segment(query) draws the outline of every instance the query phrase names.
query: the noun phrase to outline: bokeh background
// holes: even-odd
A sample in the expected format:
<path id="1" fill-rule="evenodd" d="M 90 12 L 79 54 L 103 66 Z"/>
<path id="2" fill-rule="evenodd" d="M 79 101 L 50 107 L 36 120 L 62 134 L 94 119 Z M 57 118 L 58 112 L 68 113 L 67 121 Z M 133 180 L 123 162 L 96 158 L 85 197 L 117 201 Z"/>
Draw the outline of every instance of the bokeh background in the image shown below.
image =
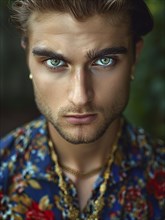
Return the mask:
<path id="1" fill-rule="evenodd" d="M 145 44 L 139 63 L 136 70 L 136 77 L 132 84 L 132 91 L 129 104 L 125 112 L 126 117 L 134 124 L 138 126 L 142 126 L 144 128 L 154 136 L 165 140 L 165 0 L 146 0 L 147 3 L 154 17 L 155 25 L 153 32 L 144 38 Z M 34 102 L 33 91 L 31 82 L 28 78 L 29 72 L 26 65 L 26 58 L 24 52 L 20 46 L 20 37 L 14 27 L 10 24 L 9 11 L 7 5 L 9 1 L 5 0 L 0 0 L 0 136 L 2 136 L 16 127 L 21 125 L 35 118 L 39 113 Z"/>

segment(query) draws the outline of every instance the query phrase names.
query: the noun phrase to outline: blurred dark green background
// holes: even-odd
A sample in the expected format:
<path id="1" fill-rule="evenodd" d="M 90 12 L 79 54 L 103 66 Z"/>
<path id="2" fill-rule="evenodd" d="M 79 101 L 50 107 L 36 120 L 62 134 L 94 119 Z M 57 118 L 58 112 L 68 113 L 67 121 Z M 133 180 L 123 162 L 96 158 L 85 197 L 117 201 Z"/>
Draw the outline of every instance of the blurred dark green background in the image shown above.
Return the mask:
<path id="1" fill-rule="evenodd" d="M 155 137 L 161 138 L 165 140 L 165 0 L 148 0 L 147 3 L 154 17 L 155 25 L 153 32 L 146 37 L 145 38 L 145 45 L 136 70 L 136 77 L 132 85 L 132 91 L 129 104 L 125 112 L 125 114 L 130 121 L 135 125 L 143 127 Z M 29 73 L 26 64 L 26 60 L 24 52 L 20 46 L 20 38 L 14 27 L 10 24 L 9 17 L 9 11 L 7 7 L 6 1 L 1 0 L 0 11 L 0 67 L 1 65 L 0 74 L 0 90 L 1 94 L 0 99 L 1 107 L 0 122 L 1 126 L 0 133 L 1 136 L 18 126 L 30 120 L 39 115 L 33 100 L 33 94 L 31 82 L 28 78 Z"/>

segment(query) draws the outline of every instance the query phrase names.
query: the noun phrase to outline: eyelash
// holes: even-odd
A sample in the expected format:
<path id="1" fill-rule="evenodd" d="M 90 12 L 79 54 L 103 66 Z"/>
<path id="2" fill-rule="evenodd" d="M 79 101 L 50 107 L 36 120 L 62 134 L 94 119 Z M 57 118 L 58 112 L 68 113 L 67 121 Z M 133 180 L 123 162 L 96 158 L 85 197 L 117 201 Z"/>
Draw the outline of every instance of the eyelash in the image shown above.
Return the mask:
<path id="1" fill-rule="evenodd" d="M 119 60 L 120 59 L 116 56 L 103 56 L 103 57 L 96 59 L 93 63 L 94 66 L 98 66 L 102 68 L 106 68 L 113 67 L 116 65 Z M 106 60 L 104 59 L 109 59 L 109 62 L 112 61 L 112 64 L 108 64 L 110 63 L 104 65 L 103 63 L 103 65 L 95 63 L 102 60 Z"/>
<path id="2" fill-rule="evenodd" d="M 117 63 L 119 60 L 120 59 L 116 56 L 105 56 L 98 58 L 93 61 L 95 62 L 92 62 L 92 66 L 100 67 L 103 68 L 107 68 L 114 67 Z M 65 66 L 67 66 L 66 61 L 59 59 L 53 58 L 49 58 L 47 59 L 42 61 L 46 66 L 48 68 L 54 70 L 59 69 Z M 100 61 L 104 59 L 109 59 L 109 63 L 111 59 L 112 63 L 113 64 L 106 64 L 104 65 L 98 64 L 96 63 Z M 59 61 L 60 64 L 62 61 L 62 65 L 53 66 L 49 65 L 48 66 L 48 62 L 50 62 L 54 60 Z"/>
<path id="3" fill-rule="evenodd" d="M 61 68 L 61 67 L 65 66 L 66 62 L 63 60 L 58 59 L 54 58 L 49 58 L 43 61 L 48 68 L 53 69 Z M 49 60 L 50 62 L 54 60 L 59 61 L 60 64 L 62 61 L 62 65 L 57 66 L 59 65 L 56 66 L 53 66 L 52 64 L 52 66 L 48 64 Z"/>

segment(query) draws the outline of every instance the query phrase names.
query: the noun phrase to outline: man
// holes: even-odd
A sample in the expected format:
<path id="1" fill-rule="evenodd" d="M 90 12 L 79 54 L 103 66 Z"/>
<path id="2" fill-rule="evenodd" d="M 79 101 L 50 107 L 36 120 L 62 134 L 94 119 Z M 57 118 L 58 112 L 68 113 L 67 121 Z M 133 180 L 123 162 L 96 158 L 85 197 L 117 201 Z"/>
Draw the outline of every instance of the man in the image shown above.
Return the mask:
<path id="1" fill-rule="evenodd" d="M 134 68 L 141 51 L 143 44 L 142 36 L 151 31 L 153 24 L 152 18 L 148 9 L 143 0 L 49 0 L 45 1 L 35 0 L 17 0 L 13 5 L 13 12 L 12 19 L 22 33 L 22 46 L 27 54 L 27 60 L 34 89 L 36 103 L 43 116 L 12 132 L 1 141 L 0 200 L 0 219 L 31 219 L 56 220 L 65 219 L 78 220 L 82 219 L 93 220 L 115 220 L 119 219 L 128 220 L 163 220 L 165 216 L 165 170 L 163 154 L 164 149 L 162 141 L 153 141 L 149 135 L 145 133 L 143 129 L 138 129 L 129 124 L 122 115 L 128 101 L 130 84 L 134 77 Z"/>

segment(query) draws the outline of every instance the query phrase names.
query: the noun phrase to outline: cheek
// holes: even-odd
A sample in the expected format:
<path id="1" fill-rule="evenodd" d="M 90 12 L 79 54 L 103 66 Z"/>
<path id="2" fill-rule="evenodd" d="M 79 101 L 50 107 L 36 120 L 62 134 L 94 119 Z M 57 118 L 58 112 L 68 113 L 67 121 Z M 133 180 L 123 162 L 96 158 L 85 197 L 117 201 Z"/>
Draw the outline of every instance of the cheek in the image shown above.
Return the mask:
<path id="1" fill-rule="evenodd" d="M 59 98 L 59 91 L 60 93 L 62 92 L 58 90 L 60 89 L 59 87 L 56 83 L 46 79 L 47 78 L 43 78 L 34 76 L 33 79 L 33 85 L 35 92 L 37 98 L 38 98 L 46 104 L 50 105 L 48 106 L 54 105 L 59 102 L 60 102 L 61 98 L 61 95 Z"/>
<path id="2" fill-rule="evenodd" d="M 99 78 L 99 79 L 95 86 L 95 91 L 97 91 L 97 96 L 101 98 L 105 98 L 103 97 L 110 98 L 115 98 L 118 93 L 122 94 L 128 93 L 130 86 L 130 77 L 128 73 L 129 72 L 124 73 L 115 73 L 113 77 L 112 75 L 103 79 Z"/>
<path id="3" fill-rule="evenodd" d="M 47 98 L 52 97 L 57 97 L 61 96 L 65 93 L 68 86 L 68 81 L 67 77 L 65 77 L 60 73 L 52 72 L 47 70 L 47 68 L 43 65 L 36 63 L 38 62 L 32 61 L 30 64 L 30 69 L 33 76 L 33 85 L 38 92 L 44 96 L 47 96 Z"/>
<path id="4" fill-rule="evenodd" d="M 113 83 L 106 85 L 105 83 L 101 90 L 100 91 L 97 95 L 98 102 L 103 103 L 105 104 L 103 105 L 112 105 L 117 102 L 122 102 L 122 99 L 124 103 L 128 98 L 129 94 L 129 84 L 118 83 L 114 84 L 116 83 L 111 84 Z"/>
<path id="5" fill-rule="evenodd" d="M 96 97 L 96 102 L 108 109 L 119 107 L 120 109 L 120 106 L 123 107 L 127 104 L 129 96 L 130 86 L 130 78 L 129 73 L 130 75 L 130 70 L 128 67 L 127 69 L 125 68 L 123 72 L 123 70 L 121 71 L 115 72 L 115 74 L 110 76 L 103 79 L 99 79 L 99 80 L 96 85 L 95 90 L 96 92 L 97 90 Z"/>

